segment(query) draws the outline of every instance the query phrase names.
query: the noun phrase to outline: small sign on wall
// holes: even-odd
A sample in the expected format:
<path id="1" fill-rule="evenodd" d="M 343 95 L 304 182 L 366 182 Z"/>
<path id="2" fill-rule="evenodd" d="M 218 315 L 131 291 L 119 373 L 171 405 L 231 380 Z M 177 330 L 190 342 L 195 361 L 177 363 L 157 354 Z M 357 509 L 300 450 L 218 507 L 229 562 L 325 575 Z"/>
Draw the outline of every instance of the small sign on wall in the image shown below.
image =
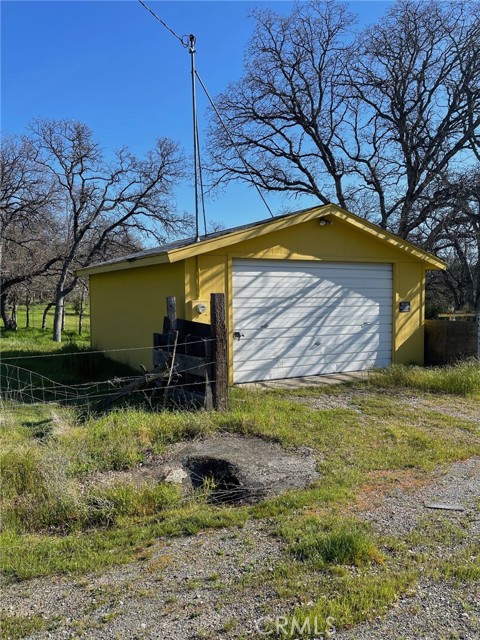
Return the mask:
<path id="1" fill-rule="evenodd" d="M 399 306 L 399 312 L 403 313 L 412 311 L 411 310 L 411 302 L 409 301 L 400 301 Z"/>

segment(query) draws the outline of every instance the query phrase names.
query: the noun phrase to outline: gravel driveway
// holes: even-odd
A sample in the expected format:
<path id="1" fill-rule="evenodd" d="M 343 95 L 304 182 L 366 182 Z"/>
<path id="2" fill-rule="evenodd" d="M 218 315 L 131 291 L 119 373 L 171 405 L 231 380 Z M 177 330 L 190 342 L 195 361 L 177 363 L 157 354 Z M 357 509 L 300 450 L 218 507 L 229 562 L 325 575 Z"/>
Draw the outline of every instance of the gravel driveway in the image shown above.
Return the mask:
<path id="1" fill-rule="evenodd" d="M 436 556 L 445 559 L 473 541 L 480 542 L 480 457 L 475 457 L 468 460 L 455 463 L 445 472 L 438 473 L 436 481 L 412 493 L 398 489 L 385 498 L 377 508 L 356 514 L 372 524 L 375 530 L 386 535 L 405 535 L 411 532 L 421 523 L 441 526 L 446 521 L 466 528 L 464 541 L 460 544 L 443 544 L 434 551 Z M 480 585 L 473 583 L 460 583 L 453 581 L 433 582 L 427 579 L 419 582 L 414 592 L 398 600 L 384 618 L 358 626 L 354 629 L 337 633 L 334 637 L 343 640 L 480 640 Z M 439 504 L 464 505 L 464 512 L 427 509 L 424 504 Z"/>
<path id="2" fill-rule="evenodd" d="M 272 536 L 266 523 L 250 521 L 243 529 L 209 532 L 186 538 L 159 541 L 150 559 L 80 578 L 41 578 L 6 586 L 3 590 L 2 607 L 7 613 L 21 616 L 40 615 L 52 621 L 50 631 L 37 632 L 32 638 L 144 639 L 195 640 L 210 638 L 260 638 L 255 632 L 255 620 L 267 615 L 286 615 L 289 611 L 288 603 L 280 601 L 269 582 L 248 579 L 257 573 L 274 567 L 283 553 L 280 541 Z M 478 640 L 480 636 L 479 603 L 480 588 L 477 584 L 433 581 L 421 580 L 412 593 L 398 601 L 385 617 L 346 631 L 338 631 L 334 637 L 340 640 L 436 640 L 449 639 Z M 432 483 L 414 491 L 394 490 L 375 507 L 357 514 L 382 533 L 404 536 L 426 518 L 433 523 L 440 518 L 468 524 L 465 545 L 480 536 L 480 520 L 478 498 L 480 494 L 480 457 L 452 464 L 447 472 L 439 472 Z M 424 502 L 453 502 L 462 504 L 466 511 L 436 511 L 425 508 Z M 438 549 L 439 556 L 450 554 L 457 550 L 446 545 Z"/>

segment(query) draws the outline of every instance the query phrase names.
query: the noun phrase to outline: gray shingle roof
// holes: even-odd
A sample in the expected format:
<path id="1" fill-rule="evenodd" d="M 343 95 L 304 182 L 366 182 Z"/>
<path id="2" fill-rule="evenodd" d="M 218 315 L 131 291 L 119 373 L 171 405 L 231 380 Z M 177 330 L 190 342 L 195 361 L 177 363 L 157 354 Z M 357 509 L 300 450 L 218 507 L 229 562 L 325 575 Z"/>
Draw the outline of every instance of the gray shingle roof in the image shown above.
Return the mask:
<path id="1" fill-rule="evenodd" d="M 144 258 L 164 254 L 176 249 L 182 248 L 212 239 L 228 236 L 230 234 L 256 227 L 274 220 L 280 220 L 319 207 L 312 207 L 265 219 L 235 227 L 200 236 L 198 241 L 193 237 L 181 239 L 172 242 L 148 249 L 118 257 L 110 260 L 89 265 L 88 269 L 106 265 L 110 265 L 126 261 L 134 261 Z"/>

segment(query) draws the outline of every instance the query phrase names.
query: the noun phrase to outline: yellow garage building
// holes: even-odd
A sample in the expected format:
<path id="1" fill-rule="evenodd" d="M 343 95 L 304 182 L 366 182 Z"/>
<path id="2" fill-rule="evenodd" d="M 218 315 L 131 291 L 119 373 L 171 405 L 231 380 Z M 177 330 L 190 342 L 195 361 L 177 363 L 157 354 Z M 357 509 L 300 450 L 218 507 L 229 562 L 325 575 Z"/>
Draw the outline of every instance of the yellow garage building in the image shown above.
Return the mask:
<path id="1" fill-rule="evenodd" d="M 209 323 L 210 293 L 225 293 L 229 336 L 229 378 L 235 383 L 362 370 L 397 363 L 423 363 L 425 279 L 425 270 L 446 268 L 442 261 L 414 245 L 335 205 L 328 204 L 201 237 L 199 241 L 183 240 L 92 266 L 78 272 L 90 278 L 92 348 L 108 351 L 111 357 L 135 367 L 152 364 L 152 334 L 162 330 L 166 296 L 176 296 L 178 318 Z"/>

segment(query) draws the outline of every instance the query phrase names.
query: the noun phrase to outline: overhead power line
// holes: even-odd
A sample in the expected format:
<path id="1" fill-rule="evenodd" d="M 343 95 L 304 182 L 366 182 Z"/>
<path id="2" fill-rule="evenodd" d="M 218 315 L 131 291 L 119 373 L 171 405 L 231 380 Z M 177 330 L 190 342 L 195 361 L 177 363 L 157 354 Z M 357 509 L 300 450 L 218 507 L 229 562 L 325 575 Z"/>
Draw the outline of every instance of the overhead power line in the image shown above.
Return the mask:
<path id="1" fill-rule="evenodd" d="M 259 187 L 248 166 L 248 164 L 244 158 L 240 150 L 224 121 L 198 72 L 195 73 L 217 117 L 224 129 L 231 143 L 235 149 L 259 195 L 266 207 L 271 217 L 275 217 L 271 210 Z"/>
<path id="2" fill-rule="evenodd" d="M 195 180 L 196 236 L 197 241 L 200 239 L 199 234 L 199 209 L 198 205 L 199 199 L 198 189 L 199 185 L 203 212 L 203 218 L 205 229 L 205 236 L 207 232 L 203 186 L 202 168 L 200 156 L 200 151 L 196 105 L 195 79 L 198 79 L 203 90 L 237 154 L 271 217 L 275 217 L 274 216 L 253 175 L 248 165 L 216 106 L 199 74 L 195 67 L 195 35 L 191 35 L 181 37 L 142 0 L 137 1 L 178 40 L 184 48 L 188 49 L 191 56 L 192 92 L 193 126 L 194 148 Z"/>
<path id="3" fill-rule="evenodd" d="M 186 36 L 181 37 L 161 18 L 142 0 L 137 0 L 156 20 L 160 22 L 165 29 L 166 29 L 181 43 L 184 48 L 188 48 L 189 46 L 188 42 L 185 40 Z"/>

